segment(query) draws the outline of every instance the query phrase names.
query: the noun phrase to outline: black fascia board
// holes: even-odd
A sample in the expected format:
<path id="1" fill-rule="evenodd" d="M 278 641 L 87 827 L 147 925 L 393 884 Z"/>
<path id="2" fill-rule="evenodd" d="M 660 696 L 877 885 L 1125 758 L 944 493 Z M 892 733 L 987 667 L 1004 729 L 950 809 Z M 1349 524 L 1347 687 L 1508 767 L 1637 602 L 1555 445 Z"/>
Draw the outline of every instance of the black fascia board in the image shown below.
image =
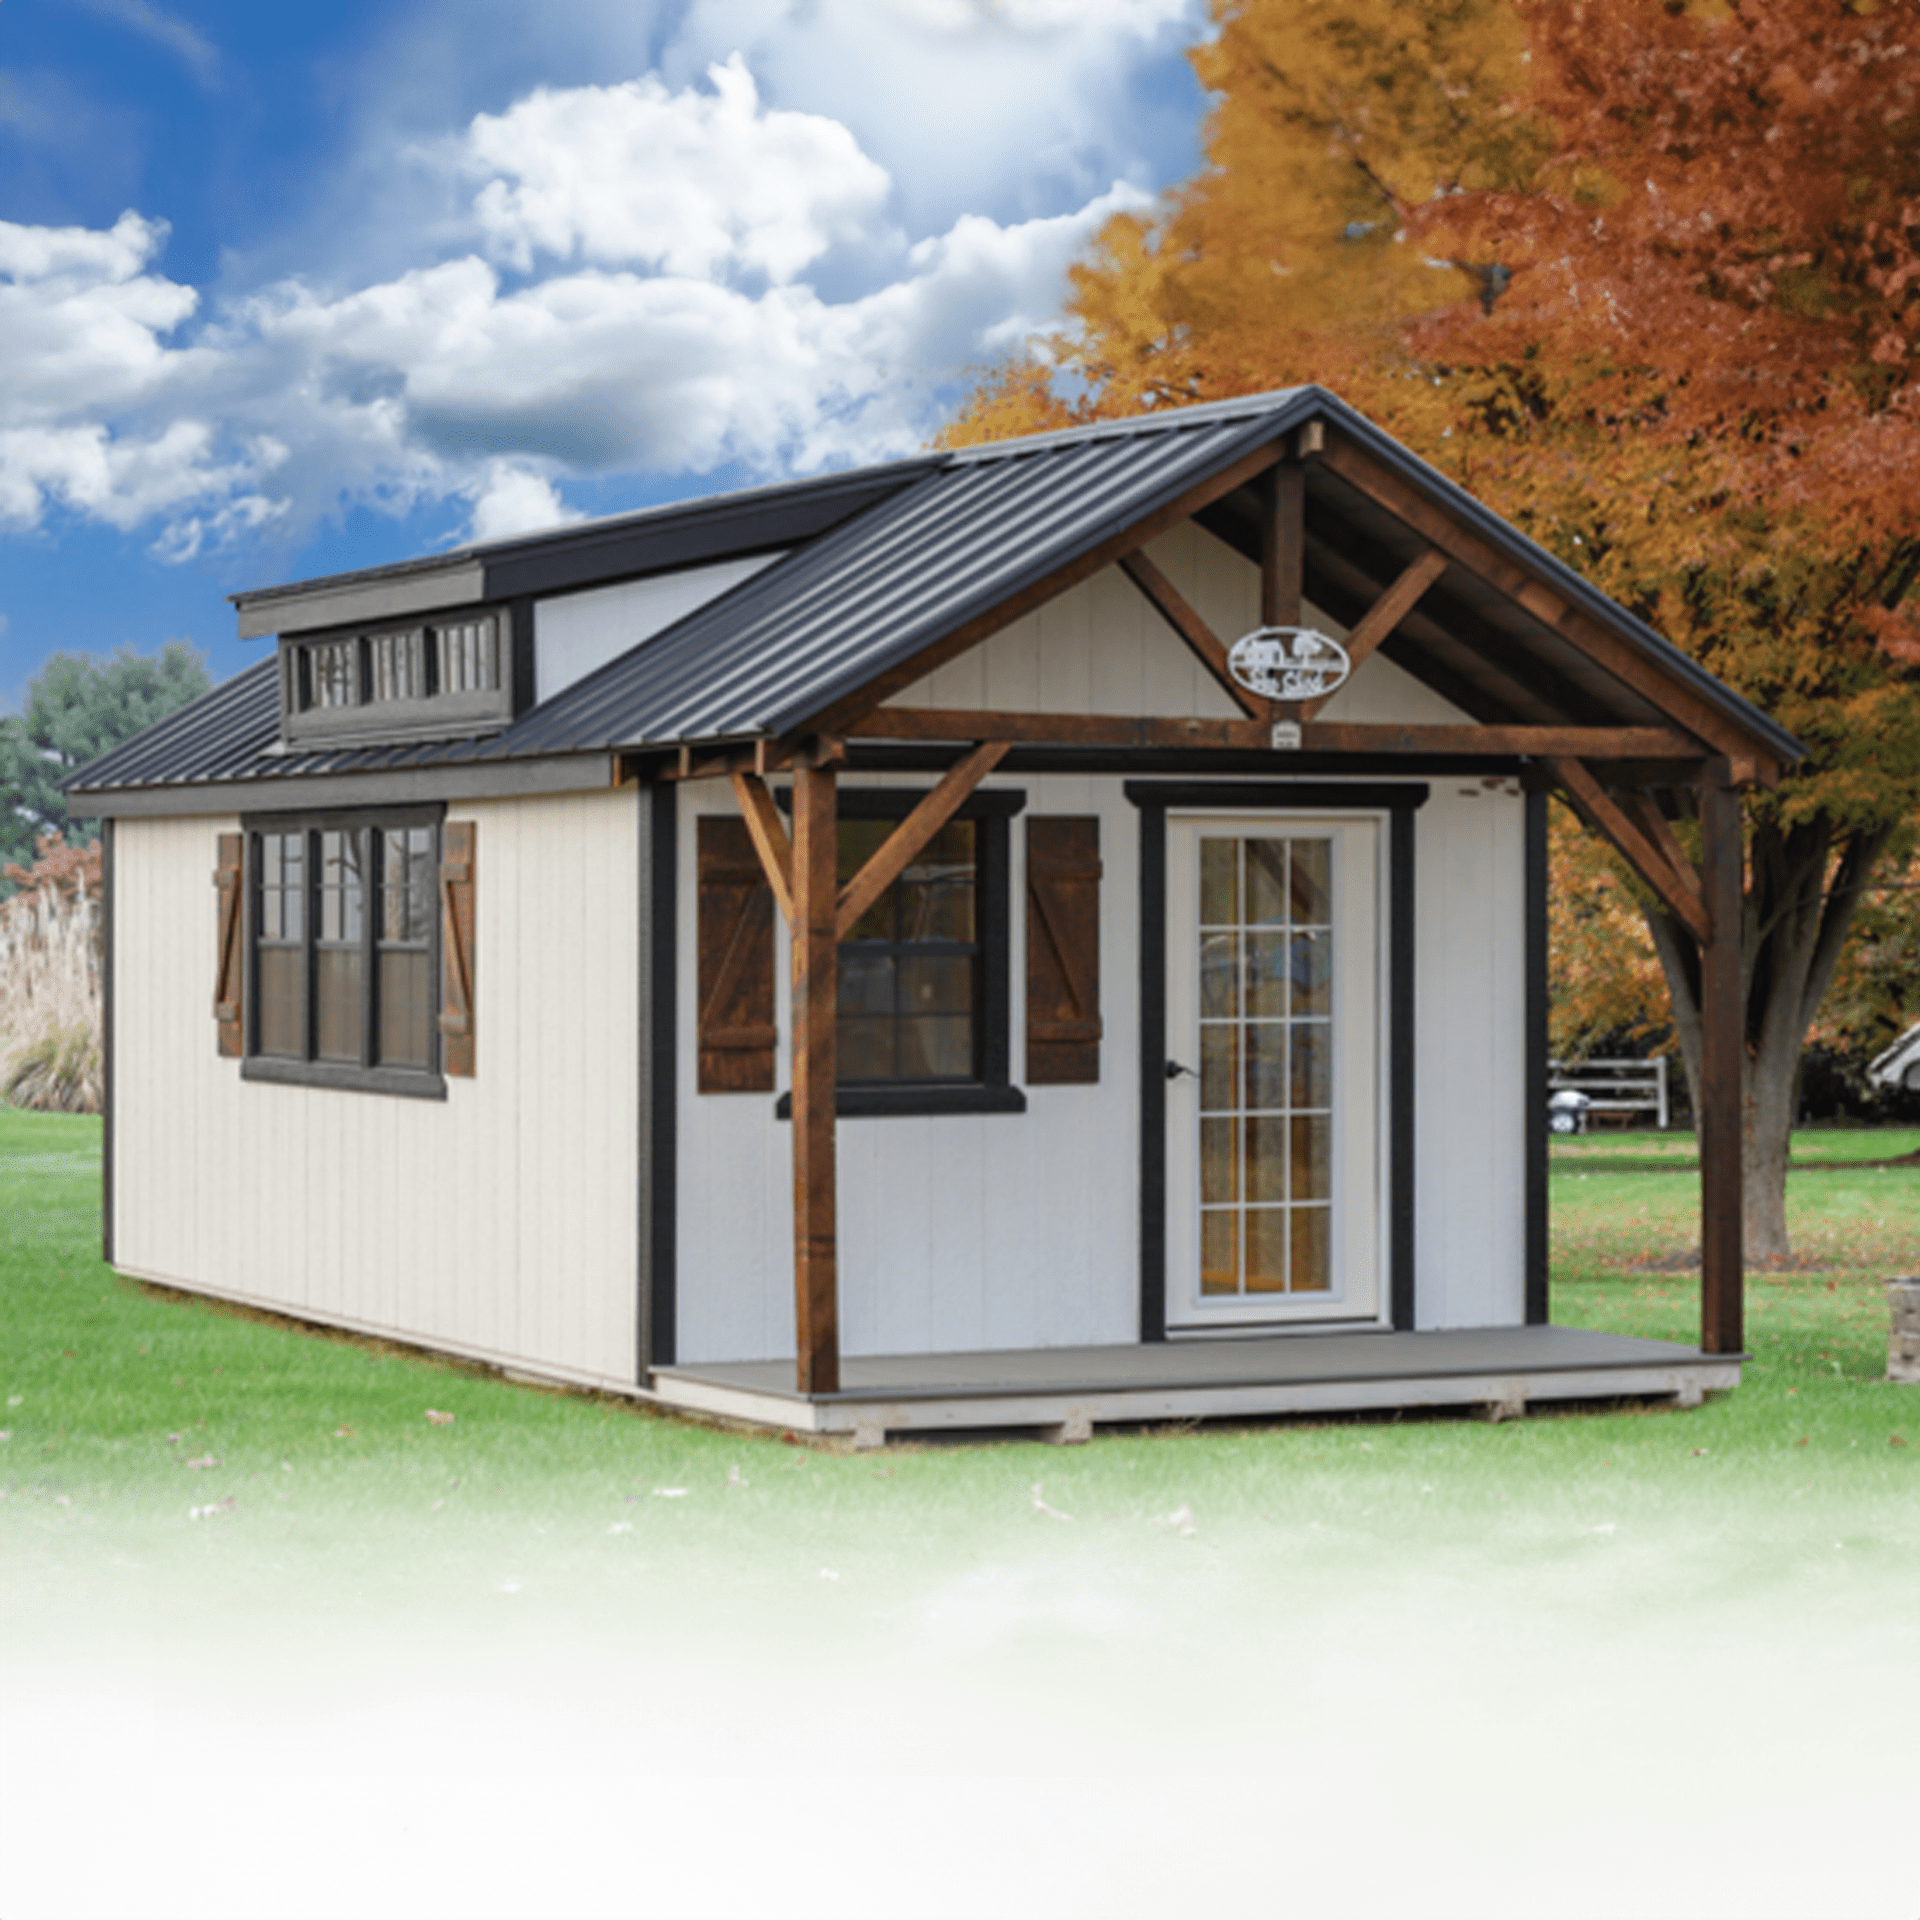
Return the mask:
<path id="1" fill-rule="evenodd" d="M 816 538 L 906 488 L 944 463 L 944 456 L 932 456 L 802 483 L 656 510 L 621 521 L 544 534 L 513 547 L 481 550 L 487 600 L 563 592 L 757 553 L 784 550 Z"/>

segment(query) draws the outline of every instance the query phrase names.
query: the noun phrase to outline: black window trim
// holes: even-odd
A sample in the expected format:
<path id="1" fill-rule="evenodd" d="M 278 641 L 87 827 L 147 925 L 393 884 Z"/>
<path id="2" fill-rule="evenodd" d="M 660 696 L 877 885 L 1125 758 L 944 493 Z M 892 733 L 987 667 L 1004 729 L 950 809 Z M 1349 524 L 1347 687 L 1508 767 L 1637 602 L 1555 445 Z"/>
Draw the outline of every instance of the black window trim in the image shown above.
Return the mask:
<path id="1" fill-rule="evenodd" d="M 260 1005 L 256 917 L 259 885 L 257 838 L 261 833 L 316 833 L 329 830 L 380 831 L 425 826 L 432 830 L 431 860 L 437 879 L 445 805 L 398 807 L 243 815 L 243 899 L 246 981 L 245 1042 L 240 1074 L 243 1080 L 438 1100 L 447 1099 L 438 1020 L 441 972 L 441 915 L 437 908 L 429 917 L 428 949 L 429 1007 L 429 1066 L 422 1068 L 370 1064 L 377 1033 L 379 981 L 377 888 L 368 885 L 363 910 L 363 1064 L 267 1056 L 258 1052 Z M 316 940 L 315 890 L 319 874 L 310 843 L 303 867 L 305 984 L 308 1045 L 312 1045 Z"/>
<path id="2" fill-rule="evenodd" d="M 1027 806 L 1024 789 L 978 787 L 952 816 L 981 825 L 976 907 L 981 987 L 978 1038 L 981 1072 L 975 1080 L 838 1084 L 835 1115 L 840 1118 L 910 1117 L 976 1113 L 1024 1113 L 1028 1108 L 1024 1090 L 1012 1082 L 1011 913 L 1011 820 Z M 841 789 L 836 799 L 839 820 L 903 819 L 925 798 L 927 789 L 866 787 Z M 791 1093 L 780 1094 L 775 1117 L 791 1118 Z M 791 808 L 790 789 L 775 796 L 782 808 Z"/>

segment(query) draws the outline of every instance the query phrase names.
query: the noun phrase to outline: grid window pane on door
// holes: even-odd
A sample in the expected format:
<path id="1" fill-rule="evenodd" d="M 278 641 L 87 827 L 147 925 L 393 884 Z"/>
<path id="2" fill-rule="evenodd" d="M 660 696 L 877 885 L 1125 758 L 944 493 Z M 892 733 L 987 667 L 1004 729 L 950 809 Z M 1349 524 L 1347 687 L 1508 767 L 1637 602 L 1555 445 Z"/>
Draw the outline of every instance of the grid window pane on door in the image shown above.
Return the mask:
<path id="1" fill-rule="evenodd" d="M 305 934 L 306 930 L 306 834 L 301 831 L 256 834 L 253 869 L 258 878 L 254 909 L 258 958 L 255 1000 L 256 1052 L 296 1060 L 306 1056 Z"/>
<path id="2" fill-rule="evenodd" d="M 356 830 L 324 829 L 318 835 L 318 907 L 315 948 L 315 1058 L 324 1061 L 359 1064 L 363 1057 L 364 873 L 367 834 Z"/>
<path id="3" fill-rule="evenodd" d="M 1199 842 L 1200 1291 L 1207 1298 L 1320 1294 L 1331 1289 L 1333 896 L 1331 840 L 1324 836 L 1256 836 L 1203 834 Z"/>
<path id="4" fill-rule="evenodd" d="M 431 942 L 436 904 L 431 828 L 417 826 L 380 831 L 380 910 L 377 929 L 378 1004 L 376 1064 L 425 1068 L 431 1066 Z"/>
<path id="5" fill-rule="evenodd" d="M 965 1081 L 977 1074 L 975 1010 L 978 1004 L 977 823 L 959 819 L 942 828 L 855 926 L 839 949 L 838 1079 L 847 1083 Z M 838 878 L 843 887 L 896 829 L 893 819 L 842 820 L 838 835 Z"/>

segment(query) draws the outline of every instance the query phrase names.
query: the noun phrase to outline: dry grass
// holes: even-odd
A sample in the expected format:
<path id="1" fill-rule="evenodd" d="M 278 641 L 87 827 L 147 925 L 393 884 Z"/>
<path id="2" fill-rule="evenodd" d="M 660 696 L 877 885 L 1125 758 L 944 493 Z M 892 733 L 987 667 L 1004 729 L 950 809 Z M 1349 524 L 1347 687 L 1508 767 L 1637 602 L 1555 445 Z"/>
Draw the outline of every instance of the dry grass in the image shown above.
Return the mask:
<path id="1" fill-rule="evenodd" d="M 81 871 L 63 881 L 47 880 L 0 905 L 0 1095 L 15 1106 L 44 1111 L 96 1113 L 101 1109 L 103 1086 L 100 900 Z"/>

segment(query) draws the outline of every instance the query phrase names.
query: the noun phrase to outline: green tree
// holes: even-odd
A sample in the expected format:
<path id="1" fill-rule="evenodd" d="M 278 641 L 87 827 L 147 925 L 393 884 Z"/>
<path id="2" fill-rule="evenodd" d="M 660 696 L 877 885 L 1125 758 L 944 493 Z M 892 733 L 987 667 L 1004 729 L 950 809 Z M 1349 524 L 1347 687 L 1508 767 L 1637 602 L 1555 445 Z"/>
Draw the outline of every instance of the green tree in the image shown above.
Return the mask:
<path id="1" fill-rule="evenodd" d="M 61 785 L 75 770 L 210 690 L 204 654 L 183 640 L 171 640 L 156 655 L 142 655 L 125 646 L 107 661 L 85 654 L 53 653 L 30 683 L 23 713 L 0 716 L 0 864 L 32 862 L 37 837 L 60 832 L 75 847 L 98 834 L 98 820 L 71 817 Z"/>

